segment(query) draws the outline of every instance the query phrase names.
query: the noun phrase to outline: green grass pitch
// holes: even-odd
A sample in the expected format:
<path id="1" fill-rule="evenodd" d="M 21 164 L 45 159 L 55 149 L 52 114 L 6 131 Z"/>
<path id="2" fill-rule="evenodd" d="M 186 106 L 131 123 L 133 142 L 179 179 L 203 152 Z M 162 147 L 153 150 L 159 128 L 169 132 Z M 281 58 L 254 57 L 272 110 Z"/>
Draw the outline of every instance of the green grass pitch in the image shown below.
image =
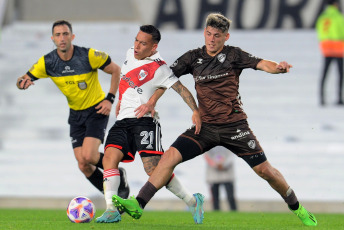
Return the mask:
<path id="1" fill-rule="evenodd" d="M 59 229 L 63 230 L 70 229 L 90 229 L 94 230 L 98 229 L 135 230 L 141 229 L 150 230 L 176 230 L 207 229 L 211 230 L 222 229 L 251 229 L 273 230 L 290 229 L 294 230 L 301 229 L 327 229 L 331 230 L 340 229 L 344 229 L 344 214 L 325 214 L 315 213 L 318 223 L 318 227 L 310 227 L 304 226 L 298 218 L 291 213 L 273 213 L 219 212 L 205 212 L 204 224 L 198 225 L 194 224 L 191 214 L 187 212 L 167 211 L 145 211 L 140 220 L 135 220 L 126 214 L 122 215 L 122 221 L 118 223 L 104 224 L 99 224 L 94 222 L 81 224 L 71 223 L 67 217 L 65 210 L 49 210 L 27 209 L 0 209 L 0 229 L 13 230 L 31 229 L 35 230 L 44 229 Z M 96 217 L 100 216 L 104 210 L 97 210 Z"/>

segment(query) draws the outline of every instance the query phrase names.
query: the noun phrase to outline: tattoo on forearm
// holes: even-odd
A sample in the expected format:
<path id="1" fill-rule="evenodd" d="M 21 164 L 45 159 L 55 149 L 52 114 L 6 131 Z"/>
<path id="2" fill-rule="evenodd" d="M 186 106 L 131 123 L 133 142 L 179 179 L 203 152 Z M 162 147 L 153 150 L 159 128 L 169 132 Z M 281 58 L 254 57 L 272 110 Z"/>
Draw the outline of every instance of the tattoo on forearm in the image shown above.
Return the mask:
<path id="1" fill-rule="evenodd" d="M 198 109 L 197 105 L 192 95 L 188 89 L 178 81 L 172 87 L 183 99 L 192 110 L 193 111 L 197 109 Z"/>

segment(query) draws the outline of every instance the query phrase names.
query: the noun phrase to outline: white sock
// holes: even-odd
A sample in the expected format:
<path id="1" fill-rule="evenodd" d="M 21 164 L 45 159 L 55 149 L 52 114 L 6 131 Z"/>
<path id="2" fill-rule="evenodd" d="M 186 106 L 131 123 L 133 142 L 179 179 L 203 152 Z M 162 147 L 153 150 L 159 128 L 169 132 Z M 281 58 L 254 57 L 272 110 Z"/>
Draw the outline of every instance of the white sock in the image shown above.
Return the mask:
<path id="1" fill-rule="evenodd" d="M 112 202 L 112 197 L 113 195 L 117 195 L 120 182 L 120 173 L 118 169 L 107 169 L 109 170 L 104 170 L 103 175 L 103 181 L 104 195 L 106 203 L 107 209 L 112 209 L 116 210 L 116 208 Z"/>
<path id="2" fill-rule="evenodd" d="M 173 172 L 172 178 L 168 184 L 167 183 L 166 188 L 174 194 L 179 198 L 183 200 L 189 207 L 194 207 L 196 204 L 196 200 L 192 193 L 189 192 L 180 182 L 177 178 Z"/>

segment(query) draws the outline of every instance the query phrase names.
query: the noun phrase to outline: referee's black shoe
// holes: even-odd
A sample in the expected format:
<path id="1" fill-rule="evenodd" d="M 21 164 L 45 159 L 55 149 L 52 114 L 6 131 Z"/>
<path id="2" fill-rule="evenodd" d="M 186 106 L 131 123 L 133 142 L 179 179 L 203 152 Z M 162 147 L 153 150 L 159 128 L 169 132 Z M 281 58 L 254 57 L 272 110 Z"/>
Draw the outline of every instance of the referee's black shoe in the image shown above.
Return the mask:
<path id="1" fill-rule="evenodd" d="M 120 184 L 118 190 L 118 196 L 119 196 L 124 199 L 127 199 L 129 197 L 130 191 L 130 190 L 127 178 L 126 170 L 124 168 L 120 167 L 119 166 L 120 176 Z"/>

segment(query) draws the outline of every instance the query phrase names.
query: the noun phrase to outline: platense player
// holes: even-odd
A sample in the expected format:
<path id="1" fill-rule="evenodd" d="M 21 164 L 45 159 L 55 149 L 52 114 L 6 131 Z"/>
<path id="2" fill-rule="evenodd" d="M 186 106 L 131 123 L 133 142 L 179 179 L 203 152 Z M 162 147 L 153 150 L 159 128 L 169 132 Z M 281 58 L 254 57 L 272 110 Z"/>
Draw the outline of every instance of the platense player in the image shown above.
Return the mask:
<path id="1" fill-rule="evenodd" d="M 185 88 L 175 76 L 162 58 L 157 50 L 161 36 L 159 30 L 151 25 L 143 25 L 140 29 L 135 39 L 134 46 L 127 51 L 126 59 L 121 70 L 121 79 L 119 89 L 119 102 L 116 108 L 117 120 L 109 132 L 105 145 L 105 155 L 103 160 L 104 170 L 104 190 L 107 209 L 102 216 L 97 218 L 96 222 L 101 223 L 109 223 L 121 221 L 121 216 L 112 202 L 112 196 L 116 195 L 119 183 L 118 170 L 118 164 L 121 162 L 132 162 L 137 152 L 140 156 L 145 170 L 148 175 L 151 175 L 164 152 L 161 143 L 161 129 L 159 121 L 158 113 L 153 110 L 157 101 L 165 91 L 168 88 L 172 87 L 184 100 L 193 111 L 192 120 L 195 125 L 194 133 L 199 133 L 201 126 L 201 120 L 197 105 L 192 95 L 187 88 Z M 181 199 L 188 205 L 196 223 L 201 223 L 203 219 L 203 195 L 197 193 L 192 195 L 182 186 L 176 176 L 172 172 L 164 186 Z"/>
<path id="2" fill-rule="evenodd" d="M 120 75 L 120 67 L 112 61 L 109 55 L 103 52 L 90 48 L 84 48 L 71 44 L 75 36 L 72 30 L 72 25 L 67 21 L 61 20 L 53 23 L 52 30 L 52 40 L 57 48 L 41 57 L 24 76 L 18 78 L 17 83 L 18 88 L 24 90 L 33 85 L 35 80 L 46 78 L 50 78 L 66 97 L 70 108 L 70 113 L 68 121 L 70 128 L 70 136 L 76 160 L 77 159 L 79 168 L 87 178 L 98 190 L 103 191 L 103 172 L 98 168 L 103 168 L 102 161 L 104 154 L 99 152 L 99 146 L 103 141 L 107 124 L 112 106 L 119 83 Z M 111 75 L 111 83 L 109 92 L 106 97 L 98 79 L 98 68 Z M 128 197 L 129 193 L 129 189 L 124 169 L 120 168 L 122 172 L 120 197 Z"/>
<path id="3" fill-rule="evenodd" d="M 244 69 L 250 68 L 274 74 L 287 73 L 292 66 L 286 62 L 279 63 L 255 57 L 237 47 L 225 45 L 230 36 L 228 31 L 231 21 L 220 14 L 213 13 L 207 16 L 204 32 L 205 44 L 202 48 L 195 49 L 187 52 L 179 58 L 171 67 L 177 77 L 187 74 L 192 74 L 194 79 L 202 122 L 202 128 L 199 134 L 195 134 L 194 128 L 188 130 L 181 134 L 165 153 L 146 184 L 142 187 L 136 199 L 132 197 L 126 201 L 117 196 L 113 196 L 113 201 L 118 208 L 137 218 L 141 216 L 143 208 L 160 188 L 166 184 L 176 166 L 201 154 L 218 145 L 226 147 L 249 164 L 256 174 L 268 182 L 272 188 L 280 194 L 287 204 L 291 211 L 297 215 L 305 225 L 317 225 L 316 218 L 300 204 L 293 190 L 287 183 L 282 174 L 269 163 L 261 146 L 247 123 L 247 117 L 242 108 L 239 92 L 239 76 Z"/>

